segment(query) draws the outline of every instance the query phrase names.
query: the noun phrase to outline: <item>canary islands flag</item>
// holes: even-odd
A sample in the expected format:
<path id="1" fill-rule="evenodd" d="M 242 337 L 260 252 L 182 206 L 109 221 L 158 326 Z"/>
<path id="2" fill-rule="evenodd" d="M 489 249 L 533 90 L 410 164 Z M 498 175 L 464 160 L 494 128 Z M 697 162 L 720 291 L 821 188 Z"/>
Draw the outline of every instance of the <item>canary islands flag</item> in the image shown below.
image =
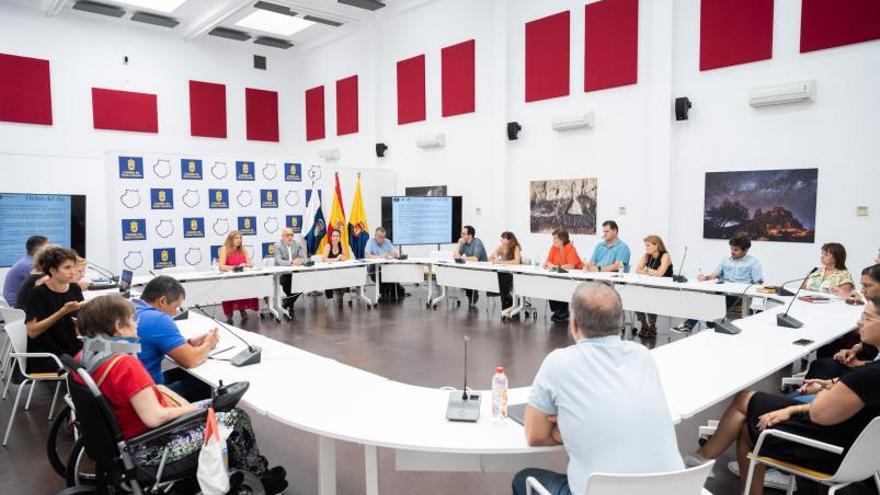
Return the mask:
<path id="1" fill-rule="evenodd" d="M 327 223 L 327 231 L 319 246 L 319 252 L 323 252 L 324 246 L 328 243 L 333 232 L 340 231 L 340 242 L 347 258 L 349 253 L 348 239 L 348 235 L 339 179 L 338 171 L 335 175 L 335 183 L 333 199 L 329 220 Z"/>
<path id="2" fill-rule="evenodd" d="M 324 216 L 323 216 L 320 191 L 316 188 L 313 181 L 310 197 L 307 200 L 307 209 L 304 218 L 304 223 L 302 231 L 306 244 L 308 254 L 312 255 L 316 253 L 324 238 L 326 232 Z"/>
<path id="3" fill-rule="evenodd" d="M 351 249 L 352 257 L 358 259 L 363 259 L 365 256 L 365 248 L 370 236 L 361 190 L 361 174 L 358 173 L 357 183 L 353 202 L 348 222 L 348 239 Z"/>

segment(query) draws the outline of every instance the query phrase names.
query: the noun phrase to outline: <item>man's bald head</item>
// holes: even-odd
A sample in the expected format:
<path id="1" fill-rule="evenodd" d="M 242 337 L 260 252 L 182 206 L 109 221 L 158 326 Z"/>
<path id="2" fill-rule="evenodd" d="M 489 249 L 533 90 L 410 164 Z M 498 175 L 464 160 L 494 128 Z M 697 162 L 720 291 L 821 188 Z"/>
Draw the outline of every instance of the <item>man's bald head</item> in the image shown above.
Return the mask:
<path id="1" fill-rule="evenodd" d="M 586 282 L 578 285 L 572 297 L 571 306 L 572 327 L 578 331 L 583 337 L 592 338 L 619 334 L 623 324 L 623 314 L 621 298 L 615 289 L 609 284 L 596 282 Z"/>

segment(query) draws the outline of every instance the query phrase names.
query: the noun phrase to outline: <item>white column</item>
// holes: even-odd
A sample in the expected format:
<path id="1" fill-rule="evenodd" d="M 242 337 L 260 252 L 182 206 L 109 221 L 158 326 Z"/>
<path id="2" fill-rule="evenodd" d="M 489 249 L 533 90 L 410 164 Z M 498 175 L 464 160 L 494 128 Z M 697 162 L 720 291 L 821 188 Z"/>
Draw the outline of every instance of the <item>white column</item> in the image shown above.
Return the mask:
<path id="1" fill-rule="evenodd" d="M 640 26 L 647 24 L 647 29 L 640 29 L 640 34 L 645 35 L 647 39 L 640 42 L 640 57 L 648 57 L 647 70 L 645 76 L 640 75 L 640 83 L 649 87 L 648 104 L 649 131 L 648 136 L 648 155 L 649 167 L 648 180 L 651 185 L 647 190 L 650 206 L 648 224 L 652 226 L 653 233 L 668 239 L 670 228 L 671 205 L 670 195 L 677 192 L 671 183 L 671 136 L 673 122 L 672 67 L 673 0 L 652 0 L 640 2 Z"/>

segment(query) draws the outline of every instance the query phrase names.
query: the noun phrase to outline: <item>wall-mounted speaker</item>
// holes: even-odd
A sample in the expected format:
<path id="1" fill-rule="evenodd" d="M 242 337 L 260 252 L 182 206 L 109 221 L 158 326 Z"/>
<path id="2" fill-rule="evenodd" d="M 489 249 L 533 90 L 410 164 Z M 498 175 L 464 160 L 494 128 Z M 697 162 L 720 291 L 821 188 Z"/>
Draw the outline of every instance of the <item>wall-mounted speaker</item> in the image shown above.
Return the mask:
<path id="1" fill-rule="evenodd" d="M 522 126 L 517 122 L 507 122 L 507 134 L 508 140 L 512 141 L 518 139 L 518 133 L 522 130 Z"/>
<path id="2" fill-rule="evenodd" d="M 381 158 L 385 156 L 385 152 L 387 151 L 388 147 L 385 143 L 376 143 L 375 148 L 376 153 L 377 157 Z"/>
<path id="3" fill-rule="evenodd" d="M 689 110 L 692 106 L 691 101 L 686 97 L 679 97 L 675 99 L 675 116 L 677 121 L 688 120 L 688 114 Z"/>

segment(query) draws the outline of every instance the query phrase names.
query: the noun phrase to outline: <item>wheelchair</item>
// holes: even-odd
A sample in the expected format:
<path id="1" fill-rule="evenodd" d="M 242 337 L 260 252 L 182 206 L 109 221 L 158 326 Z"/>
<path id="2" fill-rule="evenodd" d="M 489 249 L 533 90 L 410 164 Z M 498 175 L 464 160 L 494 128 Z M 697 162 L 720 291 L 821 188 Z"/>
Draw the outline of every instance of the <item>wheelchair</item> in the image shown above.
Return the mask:
<path id="1" fill-rule="evenodd" d="M 67 465 L 68 485 L 59 495 L 87 494 L 109 495 L 123 493 L 136 495 L 149 494 L 194 494 L 199 492 L 196 476 L 199 451 L 177 461 L 166 463 L 163 459 L 158 466 L 144 466 L 135 464 L 130 453 L 139 446 L 206 421 L 207 410 L 195 411 L 133 438 L 124 439 L 109 405 L 88 372 L 79 362 L 66 355 L 60 358 L 68 372 L 67 382 L 72 403 L 76 412 L 75 422 L 79 434 Z M 249 472 L 236 471 L 231 474 L 237 481 L 231 494 L 265 495 L 265 491 L 259 478 Z M 85 462 L 90 464 L 92 476 L 82 477 L 77 474 Z M 78 376 L 82 383 L 74 379 L 74 375 Z"/>

